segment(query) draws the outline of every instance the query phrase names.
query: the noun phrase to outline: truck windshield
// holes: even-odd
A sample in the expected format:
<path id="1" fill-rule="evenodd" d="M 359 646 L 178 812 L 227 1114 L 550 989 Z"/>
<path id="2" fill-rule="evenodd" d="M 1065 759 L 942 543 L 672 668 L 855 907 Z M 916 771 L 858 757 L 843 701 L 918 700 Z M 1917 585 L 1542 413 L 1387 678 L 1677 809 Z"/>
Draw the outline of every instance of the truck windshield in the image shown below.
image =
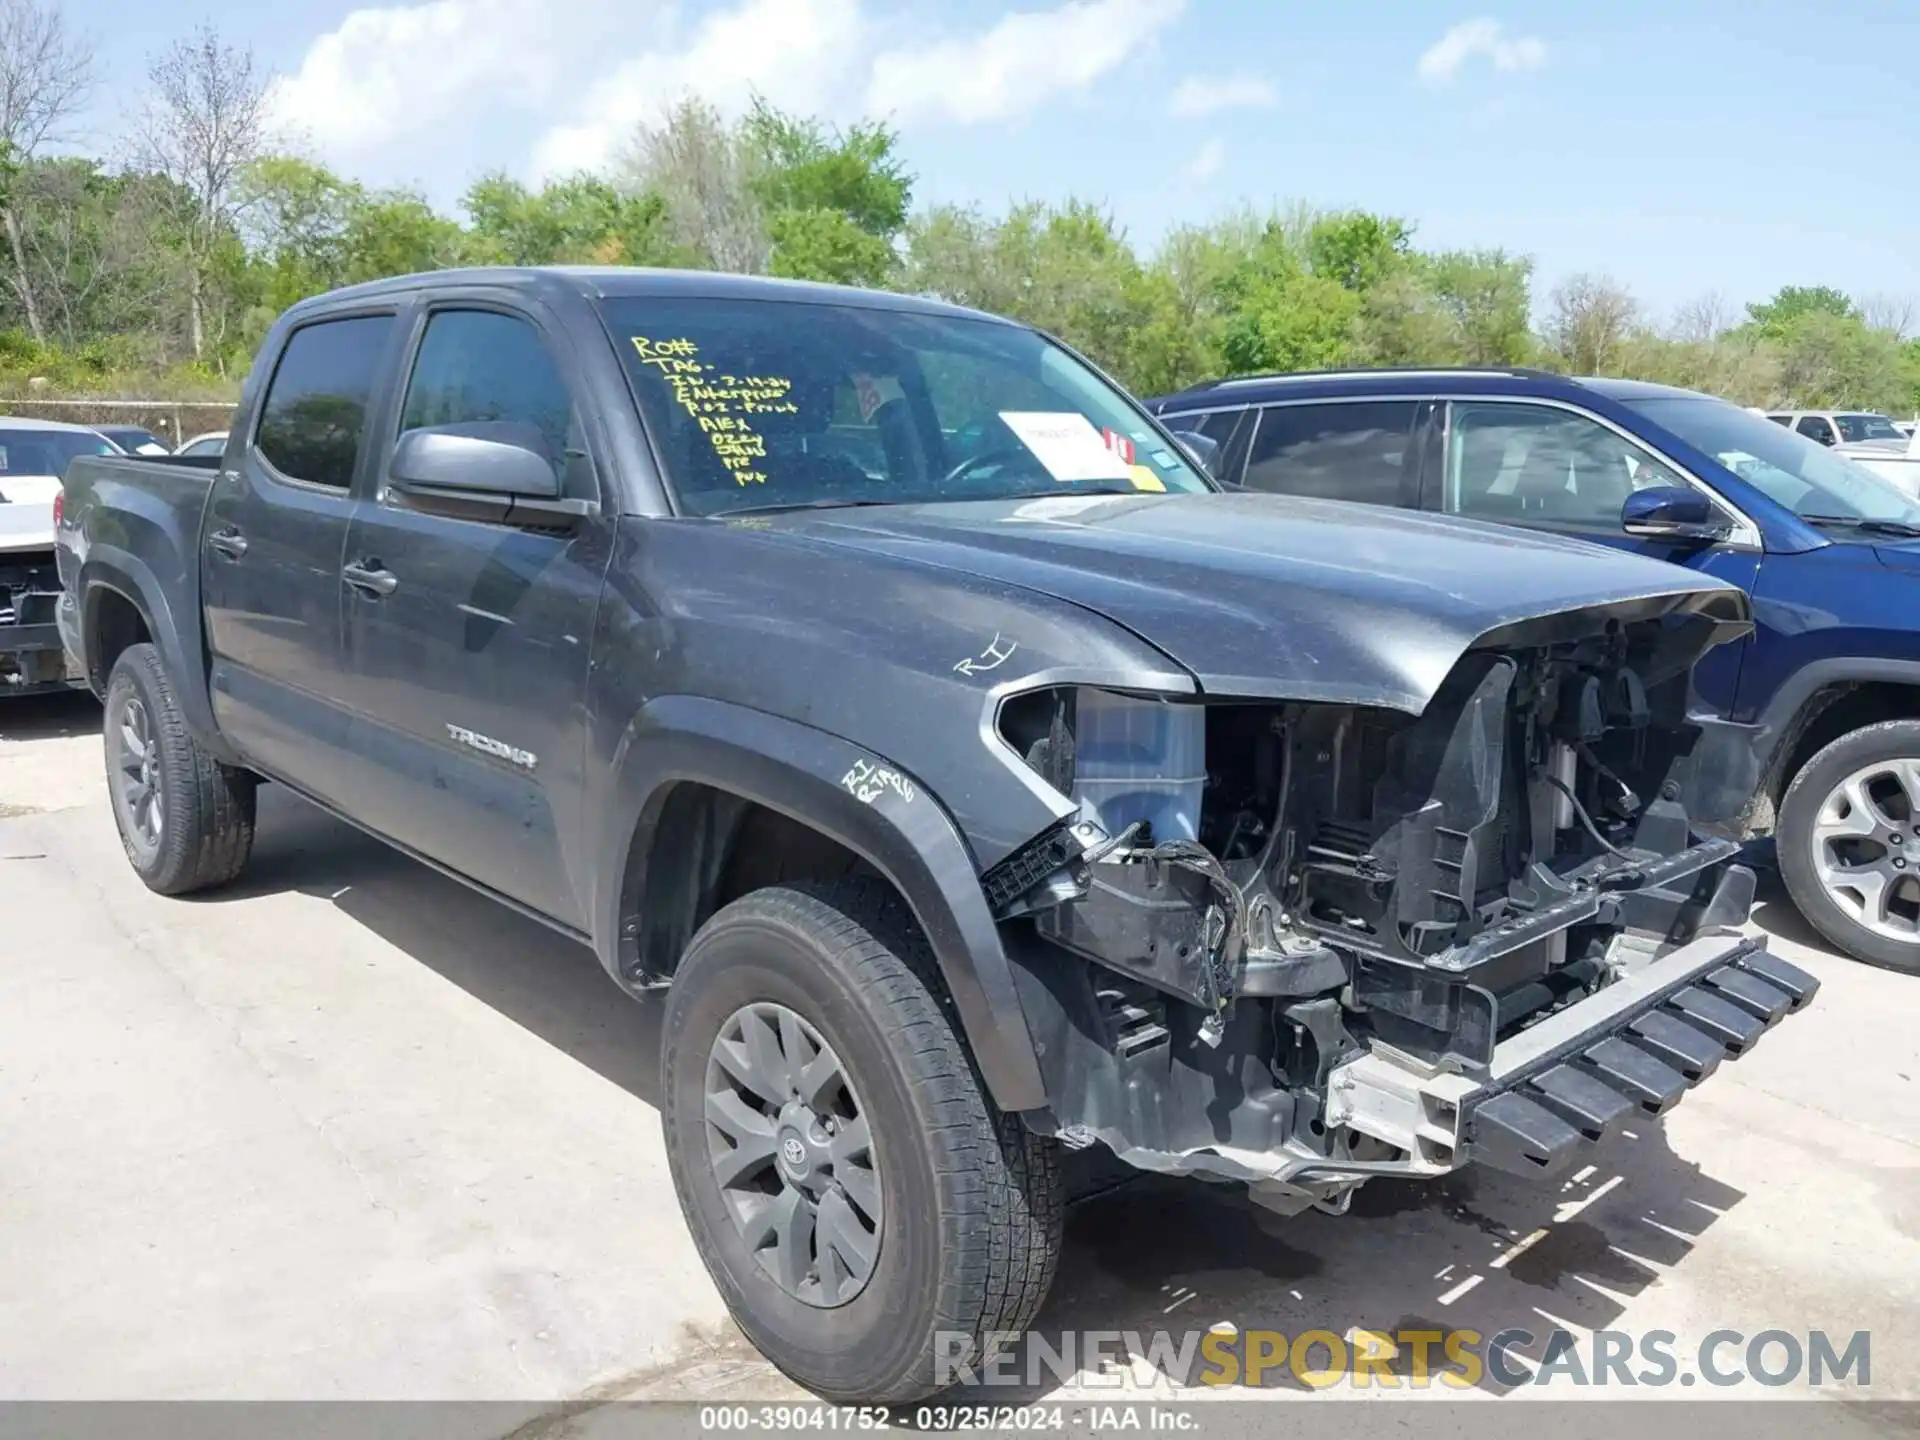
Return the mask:
<path id="1" fill-rule="evenodd" d="M 1889 418 L 1880 414 L 1863 413 L 1836 415 L 1835 419 L 1844 442 L 1857 442 L 1882 440 L 1903 442 L 1907 437 L 1900 432 Z"/>
<path id="2" fill-rule="evenodd" d="M 1137 407 L 1073 356 L 1030 330 L 1008 324 L 899 309 L 779 301 L 638 297 L 609 299 L 603 305 L 647 424 L 683 511 L 699 515 L 790 507 L 1000 499 L 1044 493 L 1204 491 L 1213 488 L 1180 452 L 1154 431 Z"/>
<path id="3" fill-rule="evenodd" d="M 1920 507 L 1891 483 L 1814 442 L 1726 402 L 1710 397 L 1655 397 L 1628 401 L 1630 406 L 1697 449 L 1714 458 L 1771 499 L 1801 516 L 1920 525 Z"/>

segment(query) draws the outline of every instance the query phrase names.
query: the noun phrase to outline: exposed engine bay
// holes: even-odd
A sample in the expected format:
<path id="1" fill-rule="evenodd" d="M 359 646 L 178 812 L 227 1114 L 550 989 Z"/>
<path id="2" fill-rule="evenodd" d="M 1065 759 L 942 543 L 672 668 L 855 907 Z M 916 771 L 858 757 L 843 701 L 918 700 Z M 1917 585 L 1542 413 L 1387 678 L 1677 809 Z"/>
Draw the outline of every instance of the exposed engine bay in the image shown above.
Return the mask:
<path id="1" fill-rule="evenodd" d="M 1001 735 L 1051 785 L 1081 801 L 1079 816 L 987 872 L 988 895 L 1005 924 L 1054 1103 L 1052 1121 L 1069 1144 L 1102 1141 L 1141 1167 L 1246 1179 L 1275 1208 L 1336 1207 L 1370 1174 L 1436 1174 L 1473 1157 L 1526 1173 L 1551 1173 L 1628 1112 L 1655 1112 L 1813 992 L 1812 979 L 1731 938 L 1690 948 L 1699 936 L 1726 936 L 1747 917 L 1754 886 L 1731 841 L 1695 837 L 1682 799 L 1700 730 L 1687 719 L 1691 664 L 1726 627 L 1700 614 L 1623 615 L 1618 608 L 1544 618 L 1486 638 L 1454 667 L 1421 715 L 1344 704 L 1134 701 L 1113 746 L 1115 699 L 1065 687 L 1018 696 L 1001 709 Z M 1204 747 L 1204 776 L 1155 778 L 1155 766 Z M 1179 709 L 1190 733 L 1165 744 L 1155 720 Z M 1114 755 L 1129 756 L 1139 774 L 1115 778 Z M 1586 1053 L 1612 1036 L 1632 1053 Z M 1702 959 L 1656 972 L 1678 950 Z M 1607 1057 L 1634 1074 L 1608 1082 Z M 1706 1018 L 1679 1015 L 1703 997 Z"/>

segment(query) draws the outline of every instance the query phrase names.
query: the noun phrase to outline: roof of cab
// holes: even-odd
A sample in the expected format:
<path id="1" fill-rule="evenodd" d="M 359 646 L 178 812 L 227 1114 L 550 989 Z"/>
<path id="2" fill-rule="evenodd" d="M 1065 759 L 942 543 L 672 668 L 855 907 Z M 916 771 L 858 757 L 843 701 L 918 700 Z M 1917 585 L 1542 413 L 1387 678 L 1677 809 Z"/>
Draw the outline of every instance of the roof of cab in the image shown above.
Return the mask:
<path id="1" fill-rule="evenodd" d="M 546 266 L 538 267 L 468 267 L 431 271 L 377 280 L 324 293 L 294 305 L 289 313 L 336 307 L 339 303 L 457 287 L 483 286 L 522 290 L 538 295 L 564 291 L 594 300 L 642 296 L 821 304 L 894 310 L 1015 324 L 1003 318 L 930 298 L 821 283 L 707 271 L 603 266 Z"/>

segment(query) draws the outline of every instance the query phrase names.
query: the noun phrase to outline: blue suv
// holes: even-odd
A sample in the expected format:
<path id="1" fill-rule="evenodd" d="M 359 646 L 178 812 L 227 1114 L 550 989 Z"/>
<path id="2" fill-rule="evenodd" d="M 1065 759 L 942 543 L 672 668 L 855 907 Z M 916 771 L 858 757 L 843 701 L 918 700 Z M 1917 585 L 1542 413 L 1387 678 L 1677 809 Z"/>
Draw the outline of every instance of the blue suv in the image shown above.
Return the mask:
<path id="1" fill-rule="evenodd" d="M 1646 383 L 1507 370 L 1383 370 L 1238 378 L 1214 382 L 1148 403 L 1230 486 L 1419 509 L 1571 535 L 1659 557 L 1737 583 L 1752 596 L 1757 629 L 1748 639 L 1710 652 L 1695 676 L 1700 698 L 1717 714 L 1694 783 L 1717 798 L 1722 829 L 1742 837 L 1774 834 L 1779 869 L 1802 914 L 1835 945 L 1860 960 L 1920 973 L 1920 506 L 1892 485 L 1760 415 L 1704 394 Z"/>

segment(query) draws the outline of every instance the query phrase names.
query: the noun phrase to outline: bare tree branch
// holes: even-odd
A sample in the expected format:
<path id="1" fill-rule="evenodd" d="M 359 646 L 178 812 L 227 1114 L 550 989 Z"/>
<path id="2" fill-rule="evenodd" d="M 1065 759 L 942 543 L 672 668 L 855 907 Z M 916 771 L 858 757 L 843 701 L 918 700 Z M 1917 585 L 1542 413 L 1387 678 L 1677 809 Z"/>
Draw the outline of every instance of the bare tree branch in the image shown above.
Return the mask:
<path id="1" fill-rule="evenodd" d="M 713 106 L 689 96 L 675 105 L 658 125 L 642 126 L 616 164 L 621 180 L 631 188 L 652 190 L 666 201 L 668 233 L 673 243 L 699 264 L 726 271 L 765 273 L 771 249 L 762 208 L 751 187 L 755 161 L 740 126 L 728 124 Z"/>
<path id="2" fill-rule="evenodd" d="M 1703 343 L 1714 339 L 1737 325 L 1738 320 L 1731 302 L 1720 292 L 1714 291 L 1683 304 L 1676 309 L 1669 331 L 1670 338 L 1685 343 Z"/>
<path id="3" fill-rule="evenodd" d="M 67 138 L 67 126 L 88 100 L 95 81 L 93 47 L 89 39 L 70 32 L 58 3 L 41 4 L 36 0 L 0 0 L 0 141 L 15 161 L 32 160 L 45 144 Z"/>
<path id="4" fill-rule="evenodd" d="M 1573 373 L 1585 375 L 1607 374 L 1615 368 L 1623 347 L 1639 320 L 1639 306 L 1628 291 L 1607 278 L 1582 274 L 1570 277 L 1553 292 L 1546 328 L 1546 337 Z"/>
<path id="5" fill-rule="evenodd" d="M 0 0 L 0 178 L 0 228 L 4 228 L 11 265 L 10 281 L 35 340 L 45 340 L 45 331 L 39 298 L 30 278 L 16 191 L 22 166 L 32 163 L 44 145 L 64 138 L 66 125 L 84 105 L 94 84 L 92 43 L 70 32 L 56 0 Z"/>
<path id="6" fill-rule="evenodd" d="M 205 292 L 208 265 L 221 236 L 234 225 L 242 200 L 238 182 L 246 167 L 261 155 L 267 139 L 267 74 L 257 69 L 252 51 L 226 44 L 212 27 L 203 26 L 187 39 L 177 41 L 149 64 L 151 92 L 139 118 L 134 139 L 135 158 L 146 168 L 164 177 L 179 189 L 187 202 L 186 234 L 191 270 L 189 278 L 190 331 L 194 357 L 202 357 L 206 339 Z"/>
<path id="7" fill-rule="evenodd" d="M 1912 293 L 1901 294 L 1882 292 L 1865 297 L 1860 302 L 1861 315 L 1868 328 L 1885 331 L 1902 340 L 1912 337 L 1920 326 L 1920 297 Z"/>

